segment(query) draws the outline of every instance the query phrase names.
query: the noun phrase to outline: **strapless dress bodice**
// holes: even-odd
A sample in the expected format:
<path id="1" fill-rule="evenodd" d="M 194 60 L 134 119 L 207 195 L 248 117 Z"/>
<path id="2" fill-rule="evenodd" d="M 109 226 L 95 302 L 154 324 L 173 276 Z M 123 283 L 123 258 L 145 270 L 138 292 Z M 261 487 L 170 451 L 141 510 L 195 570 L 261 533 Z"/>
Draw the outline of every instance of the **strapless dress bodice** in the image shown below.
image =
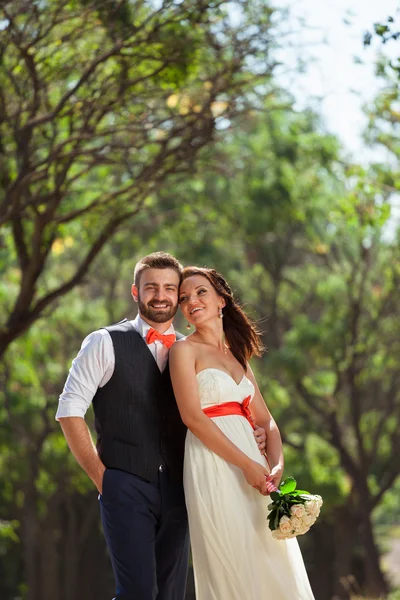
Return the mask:
<path id="1" fill-rule="evenodd" d="M 246 397 L 251 396 L 252 399 L 254 395 L 254 387 L 251 381 L 244 375 L 239 383 L 236 383 L 229 373 L 217 368 L 207 368 L 197 373 L 201 406 L 203 409 L 207 407 L 228 402 L 237 402 L 241 403 Z"/>

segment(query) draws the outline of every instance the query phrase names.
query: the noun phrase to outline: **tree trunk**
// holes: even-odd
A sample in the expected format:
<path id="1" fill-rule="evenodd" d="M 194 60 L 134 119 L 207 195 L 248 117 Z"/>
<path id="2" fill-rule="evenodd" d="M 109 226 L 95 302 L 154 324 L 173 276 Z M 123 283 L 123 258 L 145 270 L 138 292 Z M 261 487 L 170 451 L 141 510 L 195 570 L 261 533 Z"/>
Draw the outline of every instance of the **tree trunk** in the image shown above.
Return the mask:
<path id="1" fill-rule="evenodd" d="M 365 549 L 364 559 L 365 579 L 366 593 L 368 597 L 382 599 L 387 597 L 388 590 L 388 586 L 381 569 L 380 564 L 380 555 L 375 542 L 371 519 L 371 514 L 366 503 L 360 508 L 360 514 L 362 526 L 362 533 L 364 544 L 364 551 Z"/>
<path id="2" fill-rule="evenodd" d="M 57 535 L 59 523 L 58 502 L 57 503 L 58 494 L 51 499 L 46 516 L 43 520 L 42 527 L 42 542 L 38 551 L 40 553 L 41 579 L 41 593 L 40 600 L 48 600 L 61 599 L 60 581 L 59 574 L 59 558 L 57 546 Z"/>
<path id="3" fill-rule="evenodd" d="M 354 589 L 354 575 L 352 566 L 352 562 L 354 549 L 354 544 L 357 537 L 358 523 L 355 519 L 353 510 L 347 505 L 335 509 L 334 514 L 334 519 L 335 523 L 334 530 L 334 563 L 333 567 L 334 573 L 333 596 L 334 600 L 348 600 L 351 596 L 351 590 Z"/>
<path id="4" fill-rule="evenodd" d="M 71 494 L 66 494 L 64 501 L 64 507 L 65 512 L 64 517 L 63 537 L 64 553 L 63 564 L 64 578 L 64 589 L 63 600 L 76 600 L 78 589 L 78 564 L 79 560 L 77 544 L 78 530 L 79 524 L 77 521 L 77 507 L 73 501 L 77 499 Z"/>
<path id="5" fill-rule="evenodd" d="M 305 536 L 300 536 L 299 542 L 305 562 L 312 589 L 315 597 L 319 600 L 332 600 L 334 584 L 334 567 L 335 561 L 334 526 L 323 518 L 314 525 L 309 533 Z"/>
<path id="6" fill-rule="evenodd" d="M 92 547 L 90 553 L 87 553 L 88 543 L 90 548 L 94 537 L 101 541 L 101 547 L 105 548 L 105 542 L 99 534 L 100 518 L 98 502 L 96 498 L 96 494 L 94 491 L 85 496 L 79 496 L 79 494 L 70 494 L 65 496 L 64 508 L 65 512 L 64 519 L 64 559 L 63 563 L 64 577 L 65 582 L 63 600 L 76 600 L 81 597 L 82 584 L 82 580 L 88 577 L 89 570 L 85 562 L 85 552 L 91 556 L 96 552 Z M 99 571 L 98 564 L 94 571 Z"/>
<path id="7" fill-rule="evenodd" d="M 23 557 L 25 572 L 25 579 L 27 587 L 27 600 L 39 600 L 40 594 L 38 572 L 38 562 L 37 549 L 39 542 L 38 538 L 40 530 L 38 526 L 36 499 L 36 490 L 30 485 L 24 489 L 24 504 L 22 510 L 21 520 L 22 532 Z"/>

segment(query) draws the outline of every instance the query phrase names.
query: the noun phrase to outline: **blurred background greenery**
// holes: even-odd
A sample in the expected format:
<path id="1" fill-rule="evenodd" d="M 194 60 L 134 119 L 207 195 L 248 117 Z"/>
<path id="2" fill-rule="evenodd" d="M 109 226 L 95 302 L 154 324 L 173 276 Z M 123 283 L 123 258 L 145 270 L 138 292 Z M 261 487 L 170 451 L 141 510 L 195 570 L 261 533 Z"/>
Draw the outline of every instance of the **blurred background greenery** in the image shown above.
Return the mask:
<path id="1" fill-rule="evenodd" d="M 359 45 L 375 43 L 392 49 L 391 60 L 380 54 L 376 64 L 380 87 L 373 102 L 366 107 L 365 145 L 377 150 L 378 159 L 366 165 L 349 158 L 337 138 L 325 130 L 319 114 L 311 109 L 298 110 L 293 94 L 276 76 L 276 51 L 285 44 L 278 31 L 286 13 L 262 0 L 228 1 L 186 1 L 16 0 L 2 3 L 0 23 L 0 591 L 1 600 L 67 600 L 111 598 L 113 582 L 99 521 L 96 493 L 68 451 L 53 414 L 71 361 L 89 331 L 136 314 L 129 292 L 136 259 L 158 249 L 173 253 L 185 264 L 207 265 L 222 271 L 263 333 L 268 352 L 253 364 L 265 398 L 280 427 L 285 442 L 286 470 L 304 487 L 325 497 L 320 520 L 301 542 L 316 600 L 400 598 L 400 500 L 400 326 L 399 321 L 400 241 L 396 209 L 400 184 L 399 36 L 394 16 L 386 15 L 368 32 L 360 32 Z M 178 329 L 186 326 L 178 315 Z M 190 581 L 188 599 L 194 597 Z"/>

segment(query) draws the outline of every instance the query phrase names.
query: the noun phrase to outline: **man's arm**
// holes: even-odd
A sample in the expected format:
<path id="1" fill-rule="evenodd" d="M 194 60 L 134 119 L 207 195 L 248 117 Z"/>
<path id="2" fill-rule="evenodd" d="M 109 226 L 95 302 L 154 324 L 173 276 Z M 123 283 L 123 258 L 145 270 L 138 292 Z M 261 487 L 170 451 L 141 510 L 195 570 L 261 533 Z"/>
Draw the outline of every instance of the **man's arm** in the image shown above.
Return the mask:
<path id="1" fill-rule="evenodd" d="M 96 486 L 100 494 L 102 493 L 102 484 L 105 467 L 99 457 L 88 427 L 83 417 L 65 417 L 59 419 L 61 427 L 69 447 L 76 460 L 86 473 L 92 480 Z"/>
<path id="2" fill-rule="evenodd" d="M 102 492 L 102 483 L 105 467 L 98 455 L 88 427 L 84 419 L 85 414 L 98 388 L 103 386 L 111 378 L 114 368 L 114 355 L 111 338 L 106 330 L 91 333 L 84 341 L 80 351 L 74 360 L 62 393 L 59 400 L 59 405 L 56 417 L 60 422 L 61 427 L 70 449 L 76 460 L 95 484 L 100 493 Z"/>

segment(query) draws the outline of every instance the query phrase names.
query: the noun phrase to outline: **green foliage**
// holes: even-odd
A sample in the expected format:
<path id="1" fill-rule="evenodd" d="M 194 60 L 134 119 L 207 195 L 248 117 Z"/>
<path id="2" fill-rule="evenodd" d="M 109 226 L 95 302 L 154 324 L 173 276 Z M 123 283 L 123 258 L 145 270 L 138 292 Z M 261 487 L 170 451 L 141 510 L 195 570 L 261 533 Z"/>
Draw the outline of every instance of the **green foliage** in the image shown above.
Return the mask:
<path id="1" fill-rule="evenodd" d="M 378 22 L 374 24 L 374 34 L 380 38 L 382 43 L 385 44 L 390 41 L 397 41 L 400 36 L 400 32 L 396 30 L 395 23 L 395 19 L 390 16 L 386 18 L 386 22 L 378 23 Z M 364 45 L 369 46 L 373 38 L 372 33 L 368 31 L 364 35 Z"/>
<path id="2" fill-rule="evenodd" d="M 256 22 L 257 36 L 247 38 L 256 61 L 268 36 L 272 12 L 263 2 L 240 3 L 244 23 L 237 31 L 227 26 L 229 15 L 221 3 L 208 3 L 205 11 L 198 2 L 164 3 L 165 12 L 155 13 L 147 2 L 106 3 L 85 1 L 62 3 L 63 22 L 55 23 L 41 40 L 39 34 L 55 19 L 59 3 L 41 2 L 30 25 L 26 14 L 15 14 L 14 31 L 25 31 L 33 52 L 25 57 L 10 28 L 4 30 L 10 41 L 2 57 L 0 88 L 9 119 L 2 123 L 1 201 L 22 181 L 17 200 L 6 206 L 22 209 L 0 227 L 0 300 L 3 335 L 10 324 L 27 325 L 9 346 L 0 370 L 0 556 L 9 558 L 0 572 L 0 590 L 11 599 L 22 584 L 21 558 L 26 540 L 22 524 L 28 506 L 35 506 L 40 548 L 51 536 L 79 540 L 73 522 L 84 518 L 93 486 L 69 453 L 53 414 L 70 362 L 87 332 L 135 313 L 129 291 L 136 259 L 159 248 L 177 255 L 183 262 L 216 267 L 225 275 L 248 313 L 257 320 L 269 351 L 253 364 L 262 393 L 280 428 L 285 446 L 285 468 L 303 487 L 325 498 L 319 524 L 306 537 L 315 557 L 321 548 L 319 526 L 326 544 L 334 544 L 338 513 L 356 523 L 355 550 L 363 558 L 359 501 L 370 507 L 376 526 L 384 529 L 399 520 L 397 467 L 399 416 L 399 240 L 393 200 L 399 189 L 398 82 L 390 69 L 382 68 L 390 84 L 370 110 L 369 142 L 383 144 L 392 152 L 393 164 L 377 164 L 368 169 L 343 162 L 336 138 L 321 132 L 317 114 L 295 111 L 292 97 L 265 79 L 266 100 L 257 98 L 259 113 L 248 112 L 232 127 L 240 107 L 254 101 L 245 60 L 227 82 L 229 67 L 235 64 L 238 39 Z M 82 261 L 112 220 L 122 218 L 121 224 L 104 241 L 101 254 L 95 252 L 83 276 L 74 280 Z M 73 286 L 47 304 L 29 320 L 39 301 L 72 280 Z M 43 258 L 37 277 L 26 283 L 30 272 L 24 259 L 24 243 L 28 258 Z M 33 61 L 43 87 L 36 98 L 29 61 Z M 95 66 L 92 74 L 69 94 L 89 65 Z M 14 134 L 16 125 L 27 137 L 22 147 Z M 82 527 L 83 531 L 98 531 L 94 520 Z M 18 123 L 9 116 L 13 105 L 18 112 Z M 34 120 L 50 114 L 55 118 L 38 123 Z M 326 580 L 341 576 L 328 571 Z M 185 326 L 178 315 L 177 328 Z"/>
<path id="3" fill-rule="evenodd" d="M 0 121 L 0 225 L 2 270 L 15 274 L 16 283 L 8 293 L 0 289 L 4 304 L 0 319 L 0 354 L 59 298 L 81 283 L 106 243 L 133 218 L 138 223 L 154 203 L 154 195 L 166 180 L 191 171 L 202 148 L 209 144 L 220 121 L 230 122 L 245 108 L 244 99 L 255 80 L 248 64 L 258 65 L 258 80 L 265 85 L 270 77 L 268 53 L 272 10 L 263 3 L 256 2 L 259 11 L 244 10 L 240 24 L 233 27 L 226 2 L 165 2 L 158 8 L 151 2 L 101 2 L 95 1 L 57 2 L 27 3 L 5 2 L 0 15 L 4 40 L 0 73 L 0 99 L 2 110 Z"/>
<path id="4" fill-rule="evenodd" d="M 262 392 L 280 427 L 285 443 L 286 472 L 293 473 L 301 485 L 323 496 L 325 503 L 322 519 L 327 524 L 336 522 L 338 511 L 355 521 L 361 512 L 357 505 L 367 497 L 371 506 L 384 501 L 398 475 L 398 467 L 391 457 L 398 451 L 399 403 L 398 383 L 399 339 L 397 308 L 399 303 L 398 236 L 388 233 L 396 224 L 390 193 L 386 185 L 390 171 L 377 164 L 368 171 L 356 165 L 342 165 L 335 139 L 316 133 L 317 121 L 310 115 L 301 115 L 282 109 L 268 112 L 268 118 L 248 118 L 238 130 L 224 135 L 224 145 L 216 150 L 213 161 L 224 160 L 216 175 L 205 173 L 205 183 L 199 184 L 198 178 L 175 189 L 178 200 L 174 201 L 174 192 L 161 195 L 173 208 L 184 203 L 188 195 L 195 198 L 196 211 L 194 215 L 187 206 L 180 209 L 187 219 L 184 223 L 168 224 L 179 241 L 167 246 L 189 262 L 214 266 L 224 273 L 264 332 L 268 352 L 262 362 L 253 364 Z M 216 221 L 213 209 L 217 204 L 219 209 Z M 362 556 L 362 544 L 359 540 L 358 550 Z"/>
<path id="5" fill-rule="evenodd" d="M 400 491 L 400 480 L 398 479 L 395 484 L 385 497 L 380 505 L 376 509 L 374 513 L 374 523 L 382 530 L 383 528 L 385 532 L 390 532 L 393 526 L 400 523 L 400 508 L 398 500 Z"/>

